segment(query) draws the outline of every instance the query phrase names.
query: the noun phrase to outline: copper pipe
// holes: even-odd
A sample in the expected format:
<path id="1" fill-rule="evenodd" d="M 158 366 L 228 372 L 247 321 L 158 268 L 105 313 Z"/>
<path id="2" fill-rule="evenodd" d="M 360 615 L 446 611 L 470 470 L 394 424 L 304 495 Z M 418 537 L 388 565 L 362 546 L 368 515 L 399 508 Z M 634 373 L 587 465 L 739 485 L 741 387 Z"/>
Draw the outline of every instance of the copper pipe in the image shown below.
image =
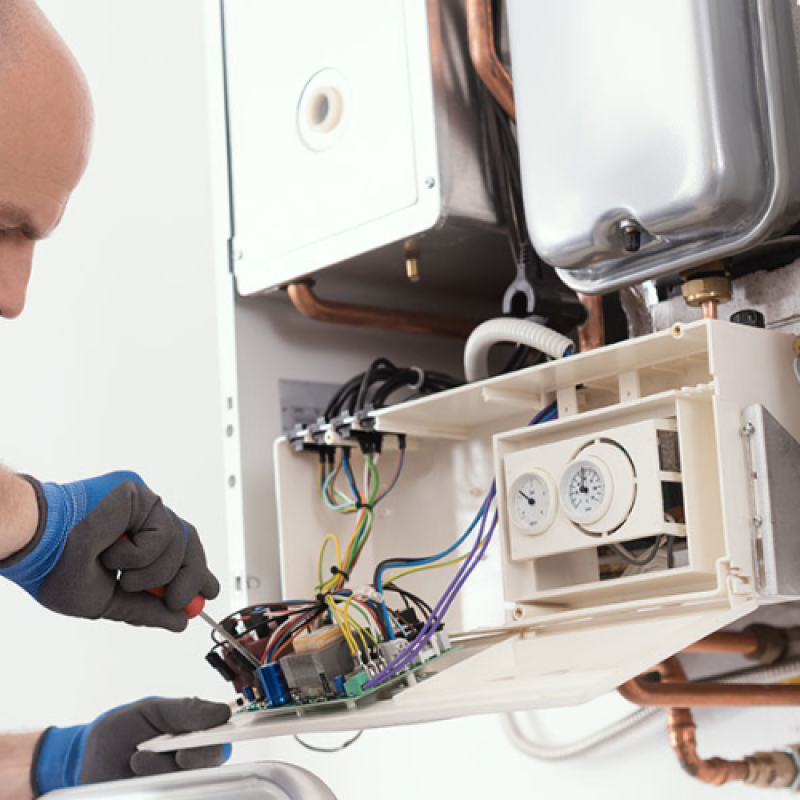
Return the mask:
<path id="1" fill-rule="evenodd" d="M 499 58 L 496 51 L 492 8 L 492 0 L 466 0 L 469 47 L 472 63 L 478 75 L 498 103 L 511 118 L 515 120 L 515 109 L 512 80 Z"/>
<path id="2" fill-rule="evenodd" d="M 702 759 L 697 752 L 696 725 L 692 713 L 688 708 L 671 708 L 668 712 L 668 732 L 671 744 L 682 768 L 690 775 L 703 782 L 718 786 L 735 780 L 744 781 L 748 778 L 748 767 L 744 761 L 730 761 L 719 758 Z M 659 673 L 664 684 L 674 683 L 687 684 L 686 674 L 677 658 L 673 657 L 656 666 L 655 671 Z"/>
<path id="3" fill-rule="evenodd" d="M 672 657 L 652 668 L 662 676 L 661 682 L 645 682 L 639 676 L 619 686 L 619 691 L 625 699 L 638 705 L 668 707 L 771 706 L 800 705 L 800 685 L 765 685 L 725 684 L 709 682 L 688 682 L 678 658 Z M 724 635 L 715 634 L 717 643 L 732 643 L 731 632 Z M 742 635 L 740 642 L 746 642 L 748 638 Z M 701 649 L 705 640 L 700 640 Z"/>
<path id="4" fill-rule="evenodd" d="M 306 317 L 317 321 L 344 324 L 380 330 L 466 339 L 478 324 L 468 320 L 423 313 L 321 300 L 315 295 L 310 282 L 297 282 L 288 285 L 288 294 L 295 308 Z"/>
<path id="5" fill-rule="evenodd" d="M 734 706 L 738 707 L 759 706 L 785 706 L 800 705 L 800 685 L 763 685 L 725 684 L 709 682 L 677 683 L 673 684 L 644 682 L 639 678 L 635 678 L 619 687 L 620 692 L 628 701 L 645 706 L 674 707 L 678 706 L 695 707 L 711 707 Z"/>
<path id="6" fill-rule="evenodd" d="M 689 652 L 714 653 L 730 653 L 751 656 L 759 652 L 763 641 L 756 630 L 746 630 L 740 632 L 722 631 L 714 633 L 683 649 Z"/>
<path id="7" fill-rule="evenodd" d="M 668 711 L 668 731 L 671 744 L 682 768 L 691 776 L 707 784 L 720 785 L 734 781 L 742 781 L 752 785 L 775 788 L 792 785 L 797 775 L 797 765 L 792 757 L 783 752 L 757 753 L 740 760 L 731 760 L 714 757 L 706 759 L 700 757 L 697 750 L 696 725 L 691 709 L 684 707 L 670 707 Z M 727 689 L 743 689 L 745 699 L 752 697 L 754 689 L 785 689 L 794 687 L 778 686 L 728 686 L 712 684 L 689 684 L 678 658 L 672 657 L 652 669 L 661 675 L 661 684 L 647 684 L 646 692 L 657 686 L 685 691 L 686 686 L 700 689 L 720 686 Z M 740 647 L 752 644 L 747 638 L 755 638 L 757 650 L 761 647 L 759 632 L 742 635 L 726 632 L 722 634 L 715 634 L 699 642 L 701 646 L 718 648 L 707 652 L 735 652 L 719 649 L 726 647 Z M 620 687 L 621 695 L 637 703 L 642 695 L 641 683 L 634 687 L 636 679 Z M 689 696 L 687 704 L 704 705 L 696 702 L 696 698 Z M 749 702 L 744 705 L 761 704 L 756 702 Z M 737 701 L 728 705 L 740 705 Z"/>
<path id="8" fill-rule="evenodd" d="M 682 768 L 691 776 L 703 782 L 714 785 L 720 785 L 734 781 L 746 781 L 749 774 L 748 764 L 743 760 L 728 760 L 716 757 L 704 759 L 698 755 L 696 735 L 696 724 L 690 710 L 685 708 L 672 708 L 668 714 L 668 731 L 671 744 Z"/>
<path id="9" fill-rule="evenodd" d="M 718 301 L 713 300 L 702 302 L 700 306 L 701 307 L 702 319 L 718 319 L 718 314 L 717 308 L 718 306 Z"/>
<path id="10" fill-rule="evenodd" d="M 602 347 L 605 343 L 605 334 L 603 304 L 602 296 L 597 296 L 578 294 L 579 299 L 587 311 L 587 321 L 578 328 L 578 340 L 580 352 L 584 352 Z"/>

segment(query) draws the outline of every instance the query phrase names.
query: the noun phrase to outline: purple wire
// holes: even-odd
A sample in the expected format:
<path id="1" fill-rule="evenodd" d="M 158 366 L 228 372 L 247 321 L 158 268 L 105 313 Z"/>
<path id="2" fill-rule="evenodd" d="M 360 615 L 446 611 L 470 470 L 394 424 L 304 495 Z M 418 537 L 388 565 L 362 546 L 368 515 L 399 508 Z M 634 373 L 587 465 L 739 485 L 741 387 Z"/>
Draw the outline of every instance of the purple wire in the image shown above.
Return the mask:
<path id="1" fill-rule="evenodd" d="M 433 610 L 411 646 L 407 648 L 379 673 L 372 678 L 363 687 L 371 689 L 401 670 L 417 656 L 435 634 L 437 626 L 448 610 L 463 584 L 477 565 L 492 537 L 497 521 L 497 513 L 484 540 L 484 533 L 490 505 L 494 498 L 496 490 L 494 481 L 485 503 L 478 536 L 471 552 Z"/>
<path id="2" fill-rule="evenodd" d="M 365 689 L 373 688 L 394 675 L 410 663 L 428 643 L 435 634 L 439 621 L 443 619 L 461 588 L 483 556 L 492 538 L 498 522 L 498 515 L 496 510 L 484 541 L 484 533 L 489 515 L 489 509 L 496 494 L 496 481 L 493 482 L 483 507 L 483 512 L 478 536 L 471 552 L 442 596 L 412 644 L 401 653 L 380 672 L 363 685 Z M 548 414 L 552 412 L 555 404 L 551 404 L 540 411 L 528 425 L 536 425 Z"/>

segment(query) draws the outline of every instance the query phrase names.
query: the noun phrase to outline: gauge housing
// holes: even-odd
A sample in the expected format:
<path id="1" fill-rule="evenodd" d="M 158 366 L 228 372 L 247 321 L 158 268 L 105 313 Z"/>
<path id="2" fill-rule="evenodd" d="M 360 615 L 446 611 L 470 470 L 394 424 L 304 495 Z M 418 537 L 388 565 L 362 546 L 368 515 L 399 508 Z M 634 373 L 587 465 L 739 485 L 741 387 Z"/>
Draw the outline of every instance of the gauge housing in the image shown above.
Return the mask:
<path id="1" fill-rule="evenodd" d="M 532 469 L 515 478 L 509 489 L 508 503 L 510 522 L 524 535 L 537 535 L 543 533 L 552 525 L 558 510 L 558 491 L 552 477 L 542 469 Z M 518 507 L 520 495 L 527 502 Z M 531 508 L 527 514 L 526 506 L 538 506 L 538 508 Z M 523 494 L 527 491 L 528 497 Z"/>

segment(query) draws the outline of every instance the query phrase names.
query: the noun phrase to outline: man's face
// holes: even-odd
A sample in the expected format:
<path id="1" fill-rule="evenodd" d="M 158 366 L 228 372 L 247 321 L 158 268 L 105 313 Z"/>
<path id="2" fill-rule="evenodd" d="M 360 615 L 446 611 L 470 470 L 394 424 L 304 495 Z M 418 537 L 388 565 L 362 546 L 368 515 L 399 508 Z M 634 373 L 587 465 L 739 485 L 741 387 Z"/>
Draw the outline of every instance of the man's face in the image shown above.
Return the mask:
<path id="1" fill-rule="evenodd" d="M 82 76 L 67 50 L 38 11 L 34 10 L 25 24 L 25 45 L 18 58 L 0 69 L 0 229 L 0 315 L 7 318 L 17 317 L 23 310 L 36 241 L 49 235 L 59 224 L 70 196 L 85 168 L 91 137 L 91 104 Z"/>

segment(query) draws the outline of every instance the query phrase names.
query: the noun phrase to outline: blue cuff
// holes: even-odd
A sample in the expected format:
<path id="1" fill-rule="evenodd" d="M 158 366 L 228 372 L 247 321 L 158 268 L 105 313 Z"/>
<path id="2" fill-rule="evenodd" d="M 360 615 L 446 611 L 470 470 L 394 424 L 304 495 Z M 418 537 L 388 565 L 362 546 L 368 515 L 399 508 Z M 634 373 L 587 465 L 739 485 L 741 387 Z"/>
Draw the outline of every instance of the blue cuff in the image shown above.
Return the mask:
<path id="1" fill-rule="evenodd" d="M 16 563 L 0 570 L 0 575 L 16 583 L 35 597 L 43 581 L 61 558 L 69 533 L 75 525 L 86 517 L 111 491 L 129 480 L 143 485 L 142 479 L 135 472 L 119 471 L 91 479 L 62 485 L 53 483 L 41 484 L 46 503 L 46 522 L 44 531 L 38 544 L 33 551 Z"/>
<path id="2" fill-rule="evenodd" d="M 89 724 L 65 728 L 51 728 L 44 735 L 43 741 L 39 750 L 35 773 L 36 787 L 41 795 L 57 789 L 73 787 L 80 785 L 80 775 L 88 737 L 93 725 Z"/>
<path id="3" fill-rule="evenodd" d="M 47 520 L 41 539 L 35 549 L 19 562 L 0 570 L 0 575 L 16 583 L 35 597 L 42 582 L 54 567 L 62 555 L 70 529 L 86 515 L 87 501 L 84 483 L 60 485 L 52 483 L 42 484 L 47 506 Z"/>
<path id="4" fill-rule="evenodd" d="M 143 479 L 136 473 L 129 471 L 117 471 L 80 482 L 84 488 L 86 499 L 86 509 L 85 514 L 91 513 L 102 500 L 112 491 L 125 482 L 131 481 L 145 486 Z M 80 484 L 68 484 L 65 486 L 76 486 Z"/>

